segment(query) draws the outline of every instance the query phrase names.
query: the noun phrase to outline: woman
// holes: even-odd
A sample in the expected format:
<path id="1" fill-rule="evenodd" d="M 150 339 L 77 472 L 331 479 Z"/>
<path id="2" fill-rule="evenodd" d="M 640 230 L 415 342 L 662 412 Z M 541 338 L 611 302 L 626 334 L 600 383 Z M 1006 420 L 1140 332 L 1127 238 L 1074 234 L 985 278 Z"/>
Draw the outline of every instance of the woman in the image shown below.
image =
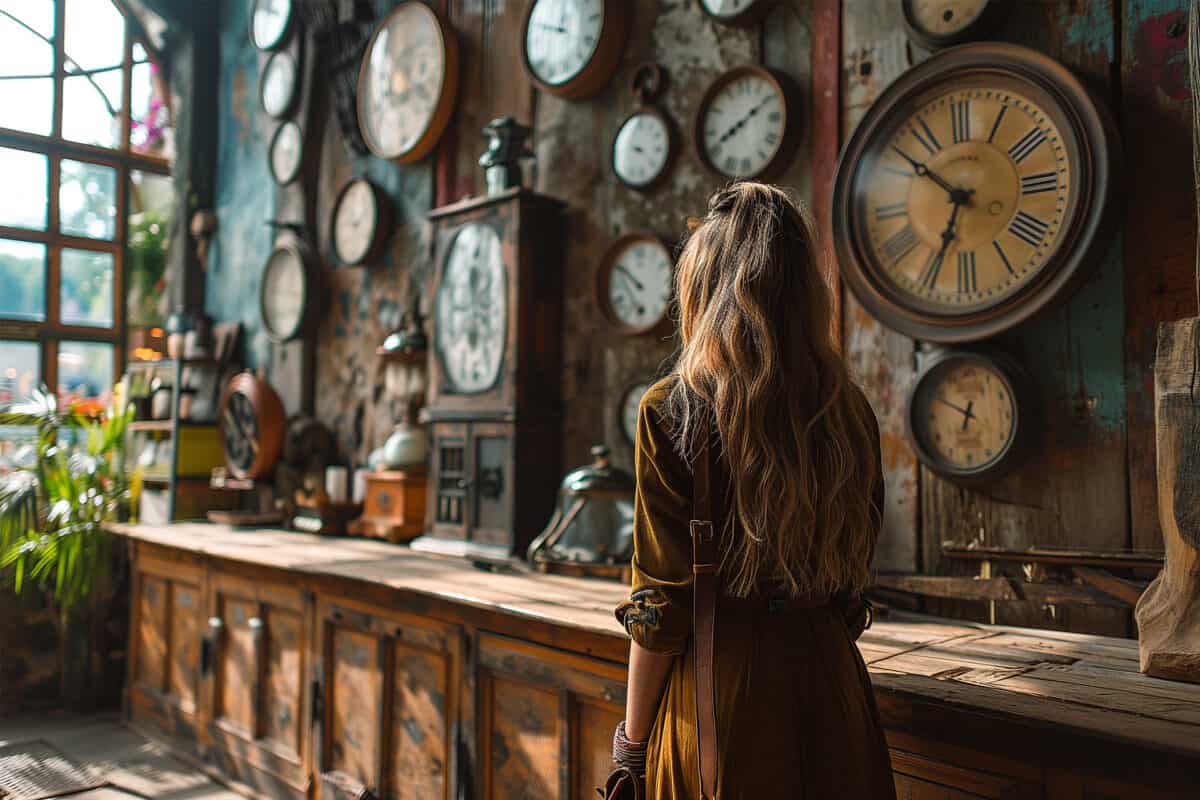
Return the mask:
<path id="1" fill-rule="evenodd" d="M 851 382 L 833 343 L 829 292 L 816 266 L 817 247 L 811 222 L 781 189 L 744 181 L 716 193 L 681 253 L 676 278 L 682 350 L 671 375 L 651 388 L 641 401 L 636 460 L 637 486 L 633 594 L 616 612 L 632 637 L 625 719 L 614 737 L 614 759 L 646 774 L 647 796 L 656 800 L 696 800 L 701 797 L 697 744 L 692 561 L 693 469 L 698 453 L 710 452 L 712 509 L 720 562 L 715 617 L 715 775 L 705 775 L 706 797 L 727 800 L 895 798 L 889 759 L 866 669 L 852 639 L 847 611 L 868 582 L 869 566 L 881 522 L 882 485 L 877 422 L 862 392 Z M 711 431 L 709 448 L 699 448 L 700 431 Z"/>

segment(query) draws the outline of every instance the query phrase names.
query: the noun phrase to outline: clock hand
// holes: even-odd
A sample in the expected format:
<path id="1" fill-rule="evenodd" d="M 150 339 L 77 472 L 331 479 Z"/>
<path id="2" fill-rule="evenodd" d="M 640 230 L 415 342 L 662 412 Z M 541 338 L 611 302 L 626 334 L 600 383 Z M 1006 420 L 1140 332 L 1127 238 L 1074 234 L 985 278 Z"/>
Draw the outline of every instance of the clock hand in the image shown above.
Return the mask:
<path id="1" fill-rule="evenodd" d="M 552 25 L 539 22 L 540 23 L 535 23 L 536 27 L 561 34 L 567 34 L 569 31 L 565 27 Z"/>
<path id="2" fill-rule="evenodd" d="M 974 416 L 972 411 L 973 405 L 973 400 L 968 402 L 968 404 L 964 412 L 964 416 L 962 428 L 964 432 L 967 430 L 968 423 Z"/>
<path id="3" fill-rule="evenodd" d="M 617 265 L 613 271 L 624 277 L 635 286 L 638 291 L 644 291 L 645 287 L 643 283 L 636 279 L 634 275 L 628 271 L 628 269 L 621 265 Z"/>
<path id="4" fill-rule="evenodd" d="M 917 176 L 928 178 L 951 195 L 951 201 L 957 204 L 967 204 L 970 196 L 974 193 L 974 189 L 962 189 L 955 187 L 925 165 L 910 156 L 898 147 L 893 144 L 892 149 L 909 163 L 913 168 Z"/>
<path id="5" fill-rule="evenodd" d="M 935 397 L 936 400 L 941 403 L 964 415 L 964 429 L 965 427 L 965 420 L 974 418 L 974 415 L 970 409 L 973 402 L 969 403 L 967 408 L 964 408 L 948 401 L 940 397 Z"/>
<path id="6" fill-rule="evenodd" d="M 769 95 L 753 107 L 740 119 L 735 123 L 719 138 L 718 142 L 722 144 L 739 131 L 753 117 L 759 112 L 764 105 L 774 99 L 774 95 Z"/>

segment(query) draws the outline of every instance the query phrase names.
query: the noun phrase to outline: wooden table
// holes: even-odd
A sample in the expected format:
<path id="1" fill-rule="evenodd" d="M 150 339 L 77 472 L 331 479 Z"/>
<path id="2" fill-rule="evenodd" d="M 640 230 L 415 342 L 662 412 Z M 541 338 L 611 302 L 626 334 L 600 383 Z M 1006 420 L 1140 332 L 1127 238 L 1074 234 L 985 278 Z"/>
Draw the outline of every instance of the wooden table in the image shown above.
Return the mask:
<path id="1" fill-rule="evenodd" d="M 165 526 L 115 525 L 113 530 L 132 542 L 134 559 L 128 714 L 245 789 L 266 797 L 457 797 L 458 786 L 477 798 L 586 797 L 608 766 L 608 733 L 622 714 L 627 637 L 611 613 L 627 589 L 609 582 L 513 570 L 483 571 L 464 561 L 373 541 L 182 523 Z M 1135 641 L 973 624 L 894 613 L 865 633 L 859 644 L 875 685 L 903 798 L 1156 798 L 1200 796 L 1200 687 L 1148 678 L 1138 673 Z"/>

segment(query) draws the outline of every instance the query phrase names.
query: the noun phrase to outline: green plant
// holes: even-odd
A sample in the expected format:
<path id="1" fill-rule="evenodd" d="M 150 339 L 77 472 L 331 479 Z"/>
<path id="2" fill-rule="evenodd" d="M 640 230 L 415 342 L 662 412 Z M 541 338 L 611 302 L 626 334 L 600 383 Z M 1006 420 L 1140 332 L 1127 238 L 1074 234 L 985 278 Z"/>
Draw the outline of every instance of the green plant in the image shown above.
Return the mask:
<path id="1" fill-rule="evenodd" d="M 63 617 L 105 581 L 110 565 L 109 536 L 103 526 L 125 514 L 130 495 L 124 462 L 125 429 L 132 418 L 132 408 L 112 406 L 105 410 L 75 405 L 60 410 L 57 398 L 43 387 L 29 398 L 0 407 L 0 425 L 36 427 L 36 458 L 33 464 L 0 475 L 0 567 L 18 593 L 31 582 L 49 592 Z"/>

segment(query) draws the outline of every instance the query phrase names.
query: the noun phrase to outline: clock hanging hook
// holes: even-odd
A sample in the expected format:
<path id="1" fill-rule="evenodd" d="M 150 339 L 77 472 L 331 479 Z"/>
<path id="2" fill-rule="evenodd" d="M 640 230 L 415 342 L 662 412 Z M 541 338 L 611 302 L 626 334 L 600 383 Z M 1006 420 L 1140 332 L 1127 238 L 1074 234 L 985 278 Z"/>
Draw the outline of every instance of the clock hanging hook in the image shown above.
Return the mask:
<path id="1" fill-rule="evenodd" d="M 662 91 L 665 78 L 665 74 L 662 68 L 655 62 L 644 62 L 635 70 L 631 84 L 631 90 L 637 104 L 643 106 L 654 100 Z"/>

